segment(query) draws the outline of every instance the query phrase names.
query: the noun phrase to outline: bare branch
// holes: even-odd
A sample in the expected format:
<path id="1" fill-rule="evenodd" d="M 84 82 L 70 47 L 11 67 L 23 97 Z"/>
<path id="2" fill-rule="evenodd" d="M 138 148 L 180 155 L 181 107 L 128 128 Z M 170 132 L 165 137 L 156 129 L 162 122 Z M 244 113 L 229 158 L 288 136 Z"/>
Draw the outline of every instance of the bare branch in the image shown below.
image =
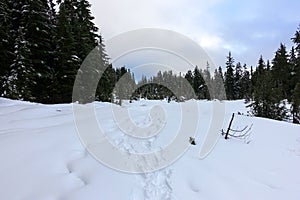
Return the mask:
<path id="1" fill-rule="evenodd" d="M 250 136 L 250 132 L 253 126 L 253 124 L 251 124 L 251 126 L 248 125 L 244 127 L 245 128 L 239 130 L 237 129 L 231 129 L 231 127 L 233 122 L 234 116 L 234 112 L 233 114 L 227 130 L 226 132 L 226 134 L 222 128 L 221 133 L 224 137 L 225 134 L 225 138 L 226 140 L 230 137 L 238 139 L 244 140 L 248 143 L 251 141 L 248 141 L 248 140 Z"/>

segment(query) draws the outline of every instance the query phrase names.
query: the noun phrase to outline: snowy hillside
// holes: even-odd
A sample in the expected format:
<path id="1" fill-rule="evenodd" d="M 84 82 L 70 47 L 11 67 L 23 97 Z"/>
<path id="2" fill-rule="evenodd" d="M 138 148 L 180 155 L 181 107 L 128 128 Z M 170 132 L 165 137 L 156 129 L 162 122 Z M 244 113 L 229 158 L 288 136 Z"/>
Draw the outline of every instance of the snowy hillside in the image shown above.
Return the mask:
<path id="1" fill-rule="evenodd" d="M 233 122 L 233 129 L 241 129 L 246 125 L 253 124 L 249 138 L 243 140 L 233 139 L 225 140 L 221 137 L 212 152 L 204 160 L 198 159 L 204 134 L 210 124 L 210 120 L 212 102 L 204 101 L 197 101 L 200 115 L 198 125 L 198 131 L 196 135 L 196 146 L 191 146 L 185 154 L 173 164 L 161 170 L 152 173 L 140 174 L 133 174 L 120 172 L 98 162 L 85 150 L 79 139 L 74 122 L 72 104 L 56 105 L 45 105 L 16 101 L 0 98 L 0 200 L 7 200 L 143 200 L 219 200 L 223 199 L 238 200 L 280 200 L 284 199 L 293 200 L 300 200 L 300 126 L 282 122 L 247 116 L 247 109 L 243 101 L 225 102 L 226 108 L 225 122 L 223 128 L 227 128 L 232 112 L 239 112 L 245 115 L 237 115 Z M 135 123 L 143 128 L 150 123 L 149 112 L 153 106 L 158 105 L 162 106 L 166 112 L 166 123 L 159 136 L 143 141 L 125 136 L 114 122 L 114 118 L 110 112 L 112 104 L 104 103 L 95 103 L 97 117 L 110 141 L 119 148 L 130 151 L 137 150 L 144 152 L 149 150 L 149 146 L 154 149 L 163 148 L 172 138 L 178 128 L 181 112 L 179 103 L 160 101 L 137 101 L 131 104 L 125 103 L 123 108 L 128 108 Z M 188 132 L 186 138 L 187 143 L 190 136 Z"/>

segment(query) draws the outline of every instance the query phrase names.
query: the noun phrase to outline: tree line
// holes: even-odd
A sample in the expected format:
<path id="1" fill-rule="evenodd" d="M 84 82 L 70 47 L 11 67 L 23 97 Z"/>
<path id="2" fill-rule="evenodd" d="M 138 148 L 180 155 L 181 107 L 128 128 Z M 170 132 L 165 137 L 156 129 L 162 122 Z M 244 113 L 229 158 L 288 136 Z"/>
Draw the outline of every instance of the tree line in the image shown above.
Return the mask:
<path id="1" fill-rule="evenodd" d="M 159 72 L 153 77 L 143 77 L 137 84 L 133 73 L 125 67 L 115 69 L 109 62 L 108 56 L 105 52 L 105 46 L 98 27 L 93 23 L 94 18 L 91 13 L 91 4 L 86 0 L 33 0 L 16 1 L 12 0 L 1 0 L 0 5 L 0 95 L 7 98 L 46 103 L 67 103 L 72 102 L 73 85 L 77 74 L 81 73 L 79 69 L 87 55 L 96 47 L 97 66 L 101 65 L 86 78 L 97 77 L 98 73 L 102 74 L 94 96 L 83 99 L 82 104 L 93 100 L 110 102 L 115 100 L 144 98 L 151 99 L 174 99 L 179 101 L 189 99 L 245 99 L 250 102 L 253 114 L 257 116 L 281 120 L 289 118 L 286 104 L 291 105 L 292 118 L 295 123 L 300 123 L 300 26 L 292 39 L 294 45 L 289 51 L 284 44 L 280 45 L 271 61 L 265 61 L 261 55 L 255 68 L 236 62 L 229 51 L 224 68 L 220 67 L 211 73 L 210 64 L 204 67 L 196 67 L 192 70 L 176 74 L 171 71 Z M 86 79 L 82 79 L 82 93 L 89 88 Z M 120 79 L 126 80 L 127 85 L 117 85 Z"/>
<path id="2" fill-rule="evenodd" d="M 2 0 L 0 3 L 0 36 L 1 40 L 0 45 L 0 92 L 1 96 L 13 99 L 18 99 L 46 103 L 60 103 L 71 102 L 72 98 L 72 89 L 78 69 L 89 52 L 97 46 L 102 47 L 102 38 L 98 29 L 93 22 L 94 18 L 91 13 L 89 1 L 83 0 L 57 0 L 56 4 L 51 0 L 24 0 L 20 1 L 8 0 Z M 101 57 L 105 62 L 108 62 L 107 56 L 103 50 Z M 55 7 L 58 6 L 58 12 Z"/>
<path id="3" fill-rule="evenodd" d="M 192 98 L 199 99 L 217 99 L 221 100 L 226 99 L 231 100 L 244 99 L 249 102 L 252 112 L 256 116 L 279 120 L 286 120 L 291 119 L 295 123 L 300 123 L 300 25 L 294 36 L 291 38 L 294 44 L 289 52 L 285 45 L 281 43 L 275 54 L 273 59 L 265 61 L 262 56 L 258 59 L 258 63 L 255 69 L 239 62 L 236 63 L 230 51 L 224 68 L 227 70 L 222 73 L 222 67 L 215 69 L 212 75 L 208 62 L 206 67 L 200 68 L 196 66 L 194 70 L 190 70 L 184 74 L 174 74 L 172 71 L 158 72 L 157 75 L 149 78 L 143 77 L 141 81 L 137 84 L 137 88 L 134 93 L 130 93 L 127 99 L 131 98 L 164 99 L 174 99 L 179 101 Z M 185 79 L 190 85 L 183 84 Z"/>

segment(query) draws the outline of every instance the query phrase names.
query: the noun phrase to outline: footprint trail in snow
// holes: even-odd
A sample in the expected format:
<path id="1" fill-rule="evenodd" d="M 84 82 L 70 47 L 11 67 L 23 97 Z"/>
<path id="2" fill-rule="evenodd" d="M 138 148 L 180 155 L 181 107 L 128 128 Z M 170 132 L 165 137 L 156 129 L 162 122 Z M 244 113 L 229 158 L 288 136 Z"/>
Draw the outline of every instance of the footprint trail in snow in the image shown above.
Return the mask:
<path id="1" fill-rule="evenodd" d="M 173 200 L 173 191 L 171 182 L 172 170 L 168 167 L 154 172 L 146 173 L 140 173 L 135 175 L 136 181 L 136 186 L 133 190 L 131 200 Z M 155 136 L 149 139 L 145 139 L 146 141 L 142 142 L 123 133 L 121 138 L 116 132 L 116 128 L 111 128 L 111 133 L 110 137 L 115 145 L 120 149 L 132 153 L 144 152 L 147 153 L 151 152 L 155 149 L 154 144 L 158 136 Z M 137 161 L 138 166 L 142 169 L 146 169 L 146 166 L 159 166 L 159 163 L 164 160 L 162 153 L 155 153 L 155 159 L 150 161 L 145 158 Z M 151 120 L 148 115 L 143 117 L 142 118 L 140 114 L 135 123 L 141 126 L 147 126 Z M 161 127 L 164 120 L 159 118 L 157 115 L 158 119 L 152 128 L 154 127 L 158 130 L 160 126 Z"/>

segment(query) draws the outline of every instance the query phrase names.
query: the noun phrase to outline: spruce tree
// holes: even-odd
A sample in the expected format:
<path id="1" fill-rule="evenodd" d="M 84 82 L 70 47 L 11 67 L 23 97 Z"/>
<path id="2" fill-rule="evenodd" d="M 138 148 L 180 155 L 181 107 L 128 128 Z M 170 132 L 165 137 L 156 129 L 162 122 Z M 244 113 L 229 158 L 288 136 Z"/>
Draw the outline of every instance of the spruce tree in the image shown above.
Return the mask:
<path id="1" fill-rule="evenodd" d="M 10 2 L 11 10 L 11 20 L 12 20 L 10 28 L 11 36 L 14 42 L 13 47 L 13 53 L 12 60 L 10 64 L 9 69 L 8 78 L 5 84 L 5 88 L 7 89 L 6 94 L 8 98 L 32 101 L 36 99 L 32 95 L 32 90 L 36 82 L 33 81 L 35 73 L 36 73 L 34 68 L 33 61 L 31 58 L 32 53 L 31 50 L 31 44 L 28 37 L 29 33 L 29 25 L 28 27 L 30 1 L 19 1 L 14 3 Z"/>
<path id="2" fill-rule="evenodd" d="M 100 80 L 98 84 L 98 87 L 96 93 L 96 100 L 99 101 L 108 102 L 112 102 L 112 96 L 116 81 L 115 78 L 116 78 L 116 74 L 115 70 L 112 66 L 111 63 L 106 69 L 102 75 Z"/>
<path id="3" fill-rule="evenodd" d="M 226 96 L 224 89 L 225 89 L 224 86 L 224 81 L 223 76 L 222 69 L 220 66 L 219 69 L 215 69 L 213 81 L 213 86 L 214 98 L 220 100 L 224 100 Z"/>
<path id="4" fill-rule="evenodd" d="M 95 25 L 93 21 L 94 17 L 92 16 L 90 8 L 91 8 L 91 4 L 86 0 L 77 0 L 76 3 L 75 16 L 73 30 L 75 34 L 75 41 L 77 48 L 77 56 L 83 61 L 88 54 L 92 50 L 98 45 L 100 44 L 100 36 L 98 32 L 99 30 Z"/>
<path id="5" fill-rule="evenodd" d="M 271 86 L 272 88 L 271 81 L 271 76 L 270 72 L 266 67 L 265 63 L 262 57 L 262 55 L 258 61 L 258 65 L 253 75 L 253 79 L 255 80 L 253 95 L 252 112 L 255 116 L 262 117 L 271 118 L 272 106 L 273 103 L 271 99 L 271 90 L 272 92 Z"/>
<path id="6" fill-rule="evenodd" d="M 212 92 L 213 94 L 212 81 L 212 77 L 210 71 L 211 67 L 210 69 L 210 65 L 207 61 L 207 66 L 205 70 L 204 68 L 203 75 L 205 82 L 205 99 L 211 100 L 210 99 L 213 97 L 210 95 L 214 95 L 209 93 Z"/>
<path id="7" fill-rule="evenodd" d="M 292 110 L 293 123 L 295 123 L 300 124 L 300 83 L 296 83 L 298 84 L 296 85 L 294 90 L 293 91 L 292 104 L 292 108 L 291 112 Z"/>
<path id="8" fill-rule="evenodd" d="M 13 45 L 10 31 L 11 15 L 11 9 L 9 5 L 9 1 L 8 0 L 4 0 L 0 2 L 0 28 L 1 26 L 0 33 L 0 39 L 1 37 L 0 44 L 0 97 L 2 96 L 6 96 L 7 88 L 4 87 L 7 86 L 7 80 L 9 71 L 9 67 L 11 63 L 12 59 L 12 55 Z"/>
<path id="9" fill-rule="evenodd" d="M 193 74 L 191 70 L 188 70 L 188 71 L 185 76 L 185 78 L 189 83 L 193 88 L 193 84 L 194 80 Z"/>
<path id="10" fill-rule="evenodd" d="M 49 38 L 51 37 L 51 29 L 52 29 L 49 17 L 49 9 L 47 0 L 23 0 L 25 1 L 10 2 L 9 6 L 11 7 L 11 17 L 10 36 L 14 42 L 12 62 L 10 63 L 9 78 L 7 85 L 9 88 L 7 92 L 15 98 L 19 98 L 21 99 L 42 102 L 49 98 L 48 90 L 50 65 L 50 58 L 52 57 L 51 52 L 52 50 Z M 23 83 L 15 80 L 23 73 L 25 78 L 19 78 L 25 80 Z M 14 93 L 18 91 L 21 92 L 18 96 Z M 12 85 L 14 84 L 22 84 L 20 85 Z"/>
<path id="11" fill-rule="evenodd" d="M 276 80 L 273 75 L 268 61 L 266 66 L 263 59 L 261 55 L 258 64 L 257 69 L 253 75 L 254 82 L 253 89 L 253 98 L 254 102 L 252 104 L 252 112 L 255 116 L 262 117 L 279 120 L 285 120 L 287 116 L 287 111 L 284 102 L 280 98 L 280 94 L 277 87 L 275 86 Z"/>
<path id="12" fill-rule="evenodd" d="M 300 24 L 298 28 L 298 29 L 292 39 L 293 43 L 294 41 L 295 46 L 294 53 L 296 58 L 295 60 L 294 55 L 291 55 L 290 60 L 291 64 L 292 62 L 293 69 L 292 74 L 293 72 L 292 87 L 295 87 L 297 83 L 300 83 Z"/>
<path id="13" fill-rule="evenodd" d="M 300 24 L 292 40 L 295 45 L 294 54 L 293 52 L 293 48 L 292 50 L 290 58 L 290 63 L 291 63 L 293 67 L 292 74 L 292 82 L 291 87 L 294 87 L 292 97 L 292 108 L 293 122 L 299 124 L 300 122 Z M 296 56 L 296 60 L 295 58 Z"/>
<path id="14" fill-rule="evenodd" d="M 75 37 L 73 31 L 73 19 L 75 11 L 75 8 L 70 0 L 66 0 L 59 5 L 59 12 L 57 18 L 57 50 L 56 48 L 58 60 L 57 61 L 57 65 L 55 69 L 55 73 L 57 77 L 57 86 L 59 89 L 55 95 L 55 102 L 64 103 L 68 103 L 72 101 L 72 96 L 73 86 L 77 72 L 80 67 L 81 61 L 76 53 Z"/>
<path id="15" fill-rule="evenodd" d="M 91 76 L 97 77 L 104 72 L 107 67 L 107 59 L 101 37 L 98 33 L 98 29 L 93 22 L 94 17 L 91 14 L 90 7 L 92 6 L 85 0 L 66 0 L 62 1 L 58 1 L 59 7 L 59 12 L 57 18 L 57 33 L 56 35 L 58 43 L 57 48 L 58 62 L 56 70 L 55 70 L 58 77 L 57 83 L 59 87 L 56 98 L 58 102 L 71 102 L 73 86 L 77 73 L 82 63 L 91 51 L 97 48 L 94 53 L 100 58 L 91 58 L 99 61 L 99 63 L 93 66 L 95 68 L 88 67 L 89 72 L 83 72 L 86 73 L 91 73 Z M 85 88 L 90 87 L 86 83 Z M 90 101 L 92 97 L 85 100 Z M 102 96 L 107 96 L 107 94 L 103 94 Z M 95 94 L 99 96 L 99 94 Z"/>
<path id="16" fill-rule="evenodd" d="M 186 72 L 184 79 L 185 77 L 185 79 L 188 83 L 190 87 L 188 88 L 192 88 L 193 91 L 190 91 L 187 89 L 186 93 L 187 91 L 186 97 L 187 99 L 196 98 L 191 94 L 195 92 L 193 87 L 194 83 L 194 81 L 193 72 L 190 70 L 188 70 L 187 74 Z"/>
<path id="17" fill-rule="evenodd" d="M 236 99 L 235 98 L 234 89 L 235 82 L 234 73 L 234 60 L 232 56 L 231 57 L 231 52 L 229 52 L 229 56 L 228 54 L 226 64 L 226 70 L 227 68 L 225 75 L 225 83 L 224 81 L 225 88 L 227 99 L 232 100 Z"/>
<path id="18" fill-rule="evenodd" d="M 242 73 L 241 82 L 241 92 L 242 98 L 246 100 L 246 102 L 250 101 L 251 95 L 251 86 L 250 73 L 247 69 L 246 63 L 243 67 L 244 68 Z"/>
<path id="19" fill-rule="evenodd" d="M 29 43 L 26 39 L 25 34 L 26 30 L 25 30 L 24 26 L 20 26 L 18 32 L 18 36 L 15 42 L 14 54 L 15 56 L 10 67 L 10 70 L 6 88 L 8 89 L 6 96 L 12 99 L 27 100 L 31 101 L 35 100 L 32 94 L 32 90 L 34 82 L 32 81 L 35 71 L 32 62 L 29 58 L 30 53 Z"/>
<path id="20" fill-rule="evenodd" d="M 272 74 L 274 82 L 274 86 L 277 92 L 278 100 L 288 99 L 291 95 L 289 88 L 288 79 L 289 81 L 291 70 L 291 68 L 288 61 L 288 56 L 285 45 L 284 46 L 281 42 L 279 49 L 276 51 L 275 56 L 272 62 Z"/>
<path id="21" fill-rule="evenodd" d="M 48 12 L 49 21 L 50 33 L 49 32 L 50 36 L 49 40 L 50 42 L 50 47 L 49 56 L 47 59 L 49 64 L 48 79 L 48 85 L 47 90 L 48 88 L 48 94 L 49 98 L 43 102 L 47 103 L 58 103 L 56 100 L 59 89 L 58 84 L 59 86 L 57 74 L 58 70 L 57 71 L 58 63 L 58 55 L 57 50 L 58 52 L 57 41 L 58 41 L 57 34 L 57 12 L 56 12 L 54 0 L 47 0 L 49 9 Z"/>
<path id="22" fill-rule="evenodd" d="M 236 65 L 235 69 L 234 80 L 234 93 L 235 99 L 243 99 L 244 95 L 242 89 L 242 77 L 243 75 L 242 66 L 240 62 L 239 61 Z"/>
<path id="23" fill-rule="evenodd" d="M 292 40 L 295 44 L 296 45 L 295 49 L 297 53 L 297 55 L 298 59 L 300 55 L 300 24 L 293 38 L 292 39 Z"/>
<path id="24" fill-rule="evenodd" d="M 193 88 L 198 99 L 205 99 L 205 82 L 203 78 L 201 70 L 196 66 L 193 73 L 194 80 L 193 83 Z"/>
<path id="25" fill-rule="evenodd" d="M 29 43 L 31 53 L 29 59 L 32 60 L 35 73 L 32 80 L 35 84 L 32 90 L 32 94 L 37 102 L 48 103 L 50 98 L 49 92 L 51 85 L 48 84 L 51 83 L 51 68 L 53 64 L 53 45 L 52 36 L 54 28 L 49 15 L 50 13 L 50 8 L 47 0 L 33 0 L 29 2 L 28 11 L 28 16 L 27 31 L 26 37 Z"/>

